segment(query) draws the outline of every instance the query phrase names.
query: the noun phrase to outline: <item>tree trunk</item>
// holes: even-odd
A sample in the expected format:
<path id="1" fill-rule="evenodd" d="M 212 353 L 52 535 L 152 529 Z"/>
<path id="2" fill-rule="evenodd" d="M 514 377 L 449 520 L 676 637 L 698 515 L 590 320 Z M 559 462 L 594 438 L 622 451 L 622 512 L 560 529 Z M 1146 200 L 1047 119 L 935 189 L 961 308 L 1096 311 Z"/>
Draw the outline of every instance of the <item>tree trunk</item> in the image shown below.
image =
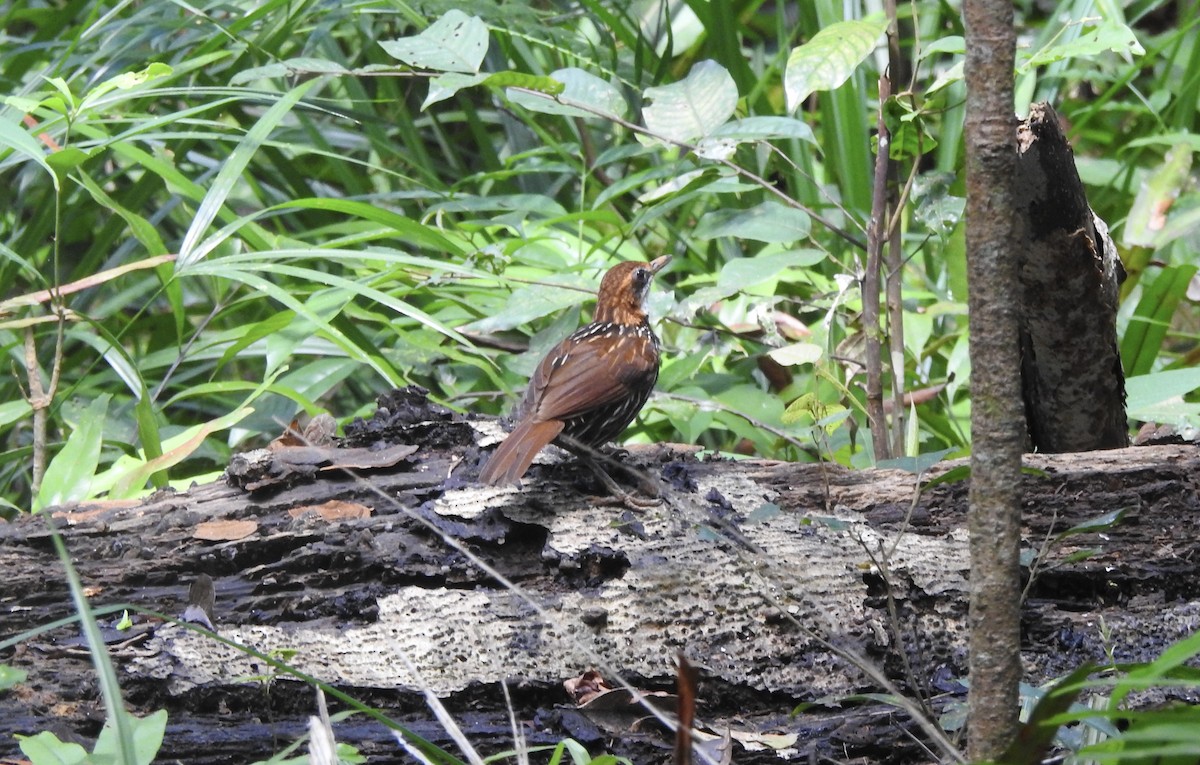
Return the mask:
<path id="1" fill-rule="evenodd" d="M 1017 695 L 1020 678 L 1019 623 L 1020 462 L 1025 433 L 1021 399 L 1018 342 L 1017 235 L 1013 188 L 1015 153 L 1013 73 L 1016 41 L 1011 0 L 964 0 L 966 111 L 964 131 L 966 162 L 966 233 L 971 373 L 971 540 L 969 756 L 974 760 L 998 759 L 1017 734 Z"/>

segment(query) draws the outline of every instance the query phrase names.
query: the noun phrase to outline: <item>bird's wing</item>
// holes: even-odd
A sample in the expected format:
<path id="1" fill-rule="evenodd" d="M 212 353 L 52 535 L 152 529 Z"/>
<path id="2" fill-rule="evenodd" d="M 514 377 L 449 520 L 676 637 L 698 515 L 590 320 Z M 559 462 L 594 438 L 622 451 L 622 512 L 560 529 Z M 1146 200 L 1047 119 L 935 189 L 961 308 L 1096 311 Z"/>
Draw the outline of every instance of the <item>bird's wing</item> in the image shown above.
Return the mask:
<path id="1" fill-rule="evenodd" d="M 570 419 L 629 396 L 631 391 L 644 386 L 648 378 L 657 377 L 657 356 L 643 347 L 651 341 L 640 335 L 629 334 L 615 339 L 608 335 L 596 334 L 578 339 L 569 337 L 547 354 L 534 373 L 520 410 L 520 418 L 532 417 L 539 420 Z"/>

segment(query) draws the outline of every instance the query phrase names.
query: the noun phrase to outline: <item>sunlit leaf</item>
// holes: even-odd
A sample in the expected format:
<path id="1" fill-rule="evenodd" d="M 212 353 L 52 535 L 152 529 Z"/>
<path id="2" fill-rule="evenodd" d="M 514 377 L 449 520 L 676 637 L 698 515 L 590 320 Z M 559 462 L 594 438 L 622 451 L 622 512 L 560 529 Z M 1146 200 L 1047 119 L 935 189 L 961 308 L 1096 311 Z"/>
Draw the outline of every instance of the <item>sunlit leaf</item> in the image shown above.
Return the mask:
<path id="1" fill-rule="evenodd" d="M 106 393 L 96 397 L 80 415 L 80 420 L 68 437 L 66 443 L 47 467 L 38 497 L 35 503 L 35 509 L 61 505 L 68 502 L 81 500 L 90 496 L 91 483 L 99 462 L 105 418 L 111 395 Z"/>
<path id="2" fill-rule="evenodd" d="M 508 96 L 513 102 L 536 112 L 581 118 L 613 117 L 621 118 L 628 112 L 628 105 L 618 89 L 609 82 L 579 68 L 567 68 L 553 71 L 549 76 L 563 85 L 562 91 L 555 97 L 547 93 L 530 93 L 518 90 L 510 90 Z"/>
<path id="3" fill-rule="evenodd" d="M 685 79 L 669 85 L 648 88 L 643 95 L 653 103 L 642 110 L 646 125 L 653 135 L 675 141 L 684 142 L 711 134 L 734 114 L 738 98 L 737 86 L 725 68 L 711 60 L 704 60 L 694 65 Z"/>
<path id="4" fill-rule="evenodd" d="M 1167 152 L 1161 165 L 1152 172 L 1141 184 L 1122 230 L 1122 243 L 1127 247 L 1136 245 L 1148 247 L 1162 246 L 1161 235 L 1166 225 L 1167 215 L 1182 189 L 1190 180 L 1193 148 L 1187 144 L 1182 143 L 1174 146 Z"/>
<path id="5" fill-rule="evenodd" d="M 1036 52 L 1018 66 L 1018 70 L 1040 66 L 1067 59 L 1094 57 L 1099 54 L 1110 52 L 1140 56 L 1145 53 L 1132 30 L 1127 26 L 1119 22 L 1105 20 L 1094 28 L 1067 42 L 1050 46 Z"/>
<path id="6" fill-rule="evenodd" d="M 787 61 L 784 78 L 787 107 L 789 113 L 794 112 L 808 96 L 817 91 L 834 89 L 843 84 L 875 48 L 886 26 L 886 20 L 879 14 L 860 20 L 847 20 L 828 25 L 815 34 L 810 41 L 792 50 Z"/>
<path id="7" fill-rule="evenodd" d="M 795 343 L 779 348 L 773 349 L 766 354 L 778 363 L 785 366 L 794 366 L 815 363 L 823 356 L 823 347 L 813 343 Z"/>
<path id="8" fill-rule="evenodd" d="M 478 16 L 468 16 L 460 10 L 452 9 L 418 35 L 379 43 L 387 53 L 413 67 L 449 72 L 474 73 L 478 71 L 488 50 L 488 30 L 486 25 Z"/>
<path id="9" fill-rule="evenodd" d="M 692 234 L 698 238 L 705 239 L 729 236 L 771 243 L 794 243 L 807 237 L 811 229 L 811 220 L 804 211 L 772 201 L 768 201 L 748 209 L 730 209 L 718 210 L 704 214 Z"/>

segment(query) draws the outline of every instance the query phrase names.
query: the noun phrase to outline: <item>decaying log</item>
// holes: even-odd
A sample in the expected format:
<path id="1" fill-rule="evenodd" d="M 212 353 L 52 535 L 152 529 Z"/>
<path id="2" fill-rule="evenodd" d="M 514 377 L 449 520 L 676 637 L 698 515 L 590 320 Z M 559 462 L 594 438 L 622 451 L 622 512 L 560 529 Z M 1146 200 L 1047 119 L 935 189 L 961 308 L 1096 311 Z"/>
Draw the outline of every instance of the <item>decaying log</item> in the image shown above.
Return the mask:
<path id="1" fill-rule="evenodd" d="M 633 726 L 643 712 L 595 716 L 575 708 L 561 684 L 595 667 L 613 684 L 619 675 L 637 689 L 671 690 L 674 657 L 681 652 L 701 670 L 698 719 L 716 736 L 730 729 L 766 750 L 737 752 L 739 764 L 830 757 L 842 762 L 928 762 L 917 740 L 928 740 L 908 715 L 885 705 L 845 699 L 880 687 L 834 647 L 868 658 L 903 692 L 949 714 L 965 699 L 966 484 L 955 480 L 926 488 L 910 473 L 758 461 L 697 461 L 693 449 L 666 445 L 634 449 L 628 458 L 663 481 L 665 504 L 638 514 L 592 500 L 586 472 L 547 454 L 520 489 L 475 486 L 480 450 L 501 433 L 493 422 L 411 410 L 404 420 L 361 429 L 351 441 L 420 444 L 421 450 L 394 468 L 354 477 L 321 471 L 285 488 L 251 493 L 222 482 L 159 495 L 134 505 L 88 505 L 53 514 L 95 605 L 131 603 L 175 615 L 183 612 L 190 583 L 204 573 L 216 582 L 214 622 L 222 637 L 277 655 L 452 750 L 418 690 L 435 690 L 485 753 L 509 748 L 513 738 L 499 682 L 508 682 L 517 717 L 531 745 L 571 737 L 645 763 L 667 760 L 672 737 L 657 724 Z M 1024 609 L 1025 658 L 1030 682 L 1045 682 L 1089 661 L 1145 659 L 1192 631 L 1200 616 L 1200 453 L 1192 446 L 1163 446 L 1028 458 L 1026 536 L 1031 552 L 1047 547 Z M 171 714 L 162 759 L 192 763 L 258 759 L 300 736 L 315 707 L 308 687 L 273 675 L 268 665 L 200 634 L 143 619 L 140 634 L 112 648 L 127 697 L 139 713 L 165 707 Z M 17 751 L 11 734 L 56 728 L 91 738 L 103 716 L 90 665 L 74 630 L 60 629 L 24 642 L 0 660 L 29 671 L 29 681 L 0 698 L 0 758 Z M 0 525 L 0 635 L 7 636 L 73 613 L 43 517 Z M 334 727 L 339 737 L 381 761 L 406 761 L 383 726 L 360 715 Z M 1115 527 L 1047 543 L 1059 531 L 1120 508 L 1126 513 Z M 819 702 L 790 718 L 799 702 Z M 933 467 L 926 480 L 957 465 Z M 1066 562 L 1084 548 L 1092 557 Z"/>
<path id="2" fill-rule="evenodd" d="M 1029 116 L 1018 126 L 1017 198 L 1024 200 L 1018 211 L 1018 230 L 1024 232 L 1020 261 L 1022 378 L 1030 449 L 1048 453 L 1117 448 L 1129 445 L 1124 382 L 1116 326 L 1119 286 L 1126 275 L 1106 225 L 1091 210 L 1068 143 L 1052 107 L 1042 102 L 1031 106 Z"/>

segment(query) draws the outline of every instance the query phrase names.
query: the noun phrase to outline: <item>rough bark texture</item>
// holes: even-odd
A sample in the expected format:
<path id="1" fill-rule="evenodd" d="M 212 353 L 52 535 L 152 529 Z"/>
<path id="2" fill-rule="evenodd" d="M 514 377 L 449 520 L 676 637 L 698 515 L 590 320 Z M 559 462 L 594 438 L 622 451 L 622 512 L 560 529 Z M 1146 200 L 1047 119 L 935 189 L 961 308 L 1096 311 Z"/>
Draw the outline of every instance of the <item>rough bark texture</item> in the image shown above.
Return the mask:
<path id="1" fill-rule="evenodd" d="M 1020 463 L 1025 434 L 1021 401 L 1018 342 L 1017 235 L 1013 193 L 1016 124 L 1013 114 L 1013 72 L 1016 41 L 1011 0 L 964 0 L 966 111 L 964 136 L 966 153 L 966 244 L 968 265 L 972 416 L 971 541 L 969 756 L 975 760 L 999 758 L 1016 733 L 1018 688 L 1021 672 L 1019 649 L 1019 585 Z"/>
<path id="2" fill-rule="evenodd" d="M 1106 227 L 1091 211 L 1068 144 L 1052 107 L 1036 103 L 1018 129 L 1017 197 L 1022 202 L 1017 211 L 1027 238 L 1017 252 L 1020 264 L 1022 374 L 1030 448 L 1043 452 L 1063 452 L 1124 447 L 1128 445 L 1124 382 L 1116 328 L 1119 287 L 1125 273 Z"/>
<path id="3" fill-rule="evenodd" d="M 635 514 L 596 503 L 587 496 L 587 473 L 570 464 L 536 464 L 525 489 L 484 489 L 470 482 L 479 466 L 477 442 L 494 442 L 501 431 L 493 423 L 433 415 L 358 433 L 361 446 L 369 437 L 423 448 L 393 470 L 354 479 L 337 474 L 293 475 L 298 484 L 271 492 L 248 492 L 221 482 L 139 503 L 77 507 L 54 514 L 96 606 L 131 603 L 176 615 L 184 609 L 189 585 L 201 573 L 216 580 L 215 623 L 222 637 L 290 658 L 290 663 L 453 750 L 417 689 L 435 690 L 485 753 L 509 748 L 513 739 L 498 683 L 508 681 L 517 717 L 531 745 L 572 737 L 638 763 L 666 762 L 672 737 L 658 726 L 634 723 L 646 715 L 623 705 L 607 712 L 576 708 L 561 682 L 595 667 L 640 689 L 671 689 L 675 655 L 682 652 L 701 669 L 698 718 L 717 736 L 728 730 L 781 750 L 786 760 L 840 762 L 927 762 L 912 719 L 881 703 L 839 702 L 849 694 L 881 689 L 822 640 L 862 654 L 911 697 L 936 697 L 936 713 L 962 709 L 966 676 L 968 561 L 965 485 L 953 481 L 917 493 L 917 477 L 899 472 L 765 462 L 696 462 L 690 449 L 670 445 L 634 450 L 631 460 L 661 477 L 666 498 L 662 507 Z M 1028 456 L 1028 464 L 1045 472 L 1024 477 L 1026 548 L 1038 549 L 1058 531 L 1125 507 L 1128 515 L 1118 527 L 1053 544 L 1023 610 L 1023 656 L 1029 682 L 1041 683 L 1111 651 L 1116 662 L 1144 660 L 1191 631 L 1200 617 L 1200 453 L 1193 447 L 1149 447 L 1083 455 Z M 315 710 L 308 687 L 283 677 L 267 683 L 265 663 L 179 626 L 142 621 L 132 633 L 111 634 L 125 696 L 139 713 L 165 707 L 171 713 L 162 761 L 201 762 L 253 761 L 301 735 L 307 716 Z M 63 736 L 94 737 L 103 716 L 90 665 L 77 633 L 68 627 L 34 637 L 0 654 L 0 659 L 30 672 L 29 681 L 0 697 L 0 757 L 14 755 L 13 734 L 53 728 Z M 43 518 L 0 524 L 0 636 L 8 636 L 72 613 Z M 334 726 L 339 737 L 381 762 L 405 761 L 385 727 L 361 715 Z M 736 763 L 780 762 L 779 753 L 737 749 Z M 214 522 L 243 521 L 245 537 L 221 541 Z M 821 702 L 790 718 L 797 702 Z M 1092 557 L 1068 562 L 1068 556 L 1092 548 Z"/>

